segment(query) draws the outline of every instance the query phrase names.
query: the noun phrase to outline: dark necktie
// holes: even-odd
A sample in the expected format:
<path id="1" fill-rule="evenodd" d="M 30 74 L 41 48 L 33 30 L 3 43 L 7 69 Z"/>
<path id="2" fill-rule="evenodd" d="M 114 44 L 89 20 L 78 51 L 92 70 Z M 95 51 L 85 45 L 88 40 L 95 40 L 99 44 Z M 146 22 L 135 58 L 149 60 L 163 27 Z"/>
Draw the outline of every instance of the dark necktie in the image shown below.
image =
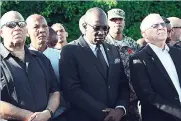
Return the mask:
<path id="1" fill-rule="evenodd" d="M 100 48 L 100 47 L 99 43 L 96 47 L 97 47 L 97 58 L 100 63 L 100 64 L 103 68 L 106 75 L 107 75 L 108 70 L 108 66 L 106 62 L 102 52 Z"/>

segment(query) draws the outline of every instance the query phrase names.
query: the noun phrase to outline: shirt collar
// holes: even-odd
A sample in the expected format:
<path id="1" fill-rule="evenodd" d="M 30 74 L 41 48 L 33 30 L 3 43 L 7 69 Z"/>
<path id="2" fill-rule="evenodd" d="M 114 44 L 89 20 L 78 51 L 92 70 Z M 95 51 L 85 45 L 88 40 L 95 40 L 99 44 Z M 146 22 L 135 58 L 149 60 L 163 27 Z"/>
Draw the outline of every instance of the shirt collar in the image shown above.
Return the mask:
<path id="1" fill-rule="evenodd" d="M 30 50 L 39 51 L 37 49 L 32 46 L 32 45 L 31 43 L 29 48 Z"/>
<path id="2" fill-rule="evenodd" d="M 0 44 L 0 55 L 2 55 L 3 59 L 6 58 L 11 54 L 12 55 L 10 51 L 1 43 Z M 28 50 L 28 49 L 25 45 L 24 50 L 25 48 L 25 53 L 32 53 L 30 54 L 35 55 L 37 54 L 33 52 Z"/>
<path id="3" fill-rule="evenodd" d="M 169 52 L 169 48 L 166 43 L 164 47 L 165 48 L 160 48 L 157 46 L 153 44 L 149 43 L 147 44 L 152 48 L 154 52 L 162 52 L 166 51 Z"/>
<path id="4" fill-rule="evenodd" d="M 95 45 L 91 43 L 90 42 L 84 35 L 84 38 L 87 43 L 91 49 L 91 50 L 95 51 L 93 50 L 96 50 L 96 45 Z"/>

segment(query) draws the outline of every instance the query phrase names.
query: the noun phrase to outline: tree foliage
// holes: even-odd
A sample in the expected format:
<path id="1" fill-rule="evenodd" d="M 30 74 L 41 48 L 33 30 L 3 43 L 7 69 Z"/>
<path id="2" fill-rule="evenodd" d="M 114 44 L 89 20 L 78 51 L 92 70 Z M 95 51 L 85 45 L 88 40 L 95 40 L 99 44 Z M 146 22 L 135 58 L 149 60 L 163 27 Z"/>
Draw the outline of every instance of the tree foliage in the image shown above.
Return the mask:
<path id="1" fill-rule="evenodd" d="M 181 2 L 179 1 L 125 1 L 107 0 L 85 1 L 67 1 L 63 0 L 65 1 L 4 1 L 0 4 L 1 10 L 1 15 L 8 11 L 13 10 L 19 11 L 24 17 L 25 19 L 30 15 L 35 13 L 43 15 L 46 19 L 50 27 L 53 23 L 62 23 L 65 27 L 69 34 L 68 41 L 72 41 L 80 36 L 80 31 L 78 27 L 78 23 L 81 16 L 85 14 L 86 11 L 90 8 L 94 7 L 98 7 L 102 8 L 105 12 L 112 8 L 120 8 L 124 10 L 126 14 L 126 26 L 124 31 L 125 35 L 129 36 L 136 40 L 140 38 L 141 36 L 139 27 L 141 22 L 144 17 L 150 13 L 158 13 L 163 16 L 167 17 L 174 16 L 181 18 L 180 9 L 181 11 Z"/>

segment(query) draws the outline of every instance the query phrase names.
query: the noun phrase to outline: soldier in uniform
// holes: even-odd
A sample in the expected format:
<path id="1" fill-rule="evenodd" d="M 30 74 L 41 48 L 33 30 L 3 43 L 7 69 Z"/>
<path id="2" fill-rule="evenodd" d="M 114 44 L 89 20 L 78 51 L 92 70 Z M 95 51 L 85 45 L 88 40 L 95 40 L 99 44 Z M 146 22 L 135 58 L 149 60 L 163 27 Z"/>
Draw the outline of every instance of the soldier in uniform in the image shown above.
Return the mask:
<path id="1" fill-rule="evenodd" d="M 138 44 L 137 44 L 135 40 L 134 40 L 130 37 L 128 37 L 123 34 L 123 30 L 125 25 L 125 13 L 123 10 L 119 9 L 112 9 L 108 11 L 108 22 L 110 29 L 108 34 L 106 38 L 106 42 L 117 47 L 120 53 L 124 66 L 126 75 L 130 78 L 129 63 L 129 57 L 136 51 L 140 48 Z M 131 92 L 130 93 L 130 104 L 129 109 L 127 115 L 124 120 L 127 121 L 140 121 L 140 117 L 138 107 L 137 105 L 138 103 L 137 97 L 135 93 L 131 84 L 132 83 L 129 83 Z"/>

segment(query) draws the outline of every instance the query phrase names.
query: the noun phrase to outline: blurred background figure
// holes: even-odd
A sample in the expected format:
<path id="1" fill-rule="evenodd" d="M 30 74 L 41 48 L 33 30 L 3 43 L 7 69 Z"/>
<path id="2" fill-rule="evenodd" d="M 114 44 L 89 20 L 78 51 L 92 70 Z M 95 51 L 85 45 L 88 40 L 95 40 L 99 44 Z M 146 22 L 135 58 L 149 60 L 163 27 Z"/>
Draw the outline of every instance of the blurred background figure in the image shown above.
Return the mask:
<path id="1" fill-rule="evenodd" d="M 169 17 L 168 19 L 170 22 L 172 28 L 171 35 L 171 40 L 173 44 L 172 43 L 173 46 L 181 48 L 181 19 L 176 17 Z"/>
<path id="2" fill-rule="evenodd" d="M 61 50 L 61 48 L 67 44 L 68 31 L 67 33 L 63 25 L 59 23 L 56 23 L 52 25 L 51 28 L 57 33 L 58 37 L 58 41 L 56 45 L 55 46 L 56 49 Z"/>

